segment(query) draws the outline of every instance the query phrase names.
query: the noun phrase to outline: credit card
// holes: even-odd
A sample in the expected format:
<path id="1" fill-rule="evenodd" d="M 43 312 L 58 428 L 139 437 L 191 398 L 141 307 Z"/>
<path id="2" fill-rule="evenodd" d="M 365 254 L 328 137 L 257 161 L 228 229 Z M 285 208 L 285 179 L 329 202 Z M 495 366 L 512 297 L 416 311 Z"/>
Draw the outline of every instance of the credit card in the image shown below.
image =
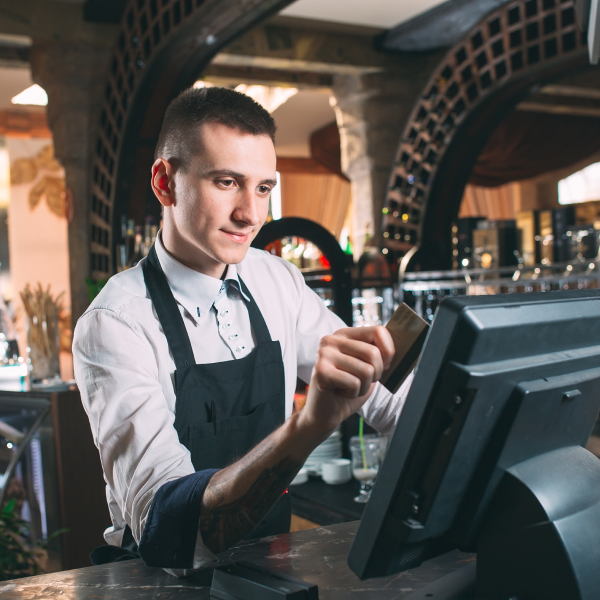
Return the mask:
<path id="1" fill-rule="evenodd" d="M 386 326 L 392 337 L 395 347 L 395 354 L 389 369 L 383 373 L 380 381 L 390 392 L 395 393 L 413 369 L 416 364 L 425 341 L 429 328 L 429 324 L 407 305 L 402 303 L 394 313 Z"/>

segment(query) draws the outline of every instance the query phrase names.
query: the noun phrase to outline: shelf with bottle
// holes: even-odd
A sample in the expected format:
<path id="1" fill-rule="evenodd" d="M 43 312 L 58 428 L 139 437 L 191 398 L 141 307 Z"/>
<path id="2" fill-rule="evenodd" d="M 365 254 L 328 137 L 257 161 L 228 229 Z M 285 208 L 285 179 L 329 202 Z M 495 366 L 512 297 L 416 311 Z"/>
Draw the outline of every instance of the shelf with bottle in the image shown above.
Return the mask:
<path id="1" fill-rule="evenodd" d="M 330 310 L 334 311 L 334 300 L 332 290 L 333 278 L 329 262 L 318 247 L 313 243 L 299 236 L 287 236 L 268 245 L 265 250 L 295 265 L 303 275 L 306 283 L 323 301 Z"/>
<path id="2" fill-rule="evenodd" d="M 287 236 L 268 245 L 265 249 L 272 254 L 280 257 L 296 266 L 303 274 L 306 280 L 319 280 L 327 282 L 331 280 L 330 263 L 318 247 L 313 243 L 301 237 L 295 236 Z"/>
<path id="3" fill-rule="evenodd" d="M 360 327 L 382 325 L 388 324 L 387 323 L 398 306 L 397 295 L 395 287 L 364 287 L 360 288 L 355 288 L 352 293 L 353 327 Z"/>
<path id="4" fill-rule="evenodd" d="M 27 387 L 26 379 L 29 373 L 29 364 L 20 353 L 17 341 L 17 334 L 14 322 L 14 313 L 10 311 L 0 293 L 0 389 L 14 391 L 25 391 Z"/>
<path id="5" fill-rule="evenodd" d="M 334 284 L 332 271 L 329 262 L 317 246 L 306 239 L 296 236 L 289 236 L 276 241 L 268 245 L 265 249 L 271 253 L 285 259 L 298 267 L 304 277 L 306 284 L 318 294 L 329 309 L 335 311 L 332 289 Z M 386 324 L 398 305 L 396 293 L 388 278 L 377 276 L 354 278 L 354 282 L 360 286 L 352 291 L 352 326 L 364 326 Z"/>
<path id="6" fill-rule="evenodd" d="M 591 260 L 583 257 L 578 259 L 566 262 L 530 265 L 519 264 L 515 267 L 505 267 L 494 269 L 471 269 L 408 273 L 400 273 L 399 282 L 399 302 L 405 302 L 424 318 L 432 322 L 438 305 L 446 296 L 473 295 L 493 295 L 497 294 L 543 292 L 573 289 L 593 289 L 600 288 L 600 256 Z"/>
<path id="7" fill-rule="evenodd" d="M 144 225 L 137 225 L 134 219 L 129 219 L 123 217 L 121 223 L 121 236 L 122 242 L 117 244 L 116 252 L 117 258 L 117 273 L 133 267 L 137 265 L 139 261 L 147 255 L 155 241 L 159 228 L 154 222 L 154 217 L 146 217 Z"/>
<path id="8" fill-rule="evenodd" d="M 586 207 L 570 205 L 551 209 L 518 211 L 513 220 L 489 220 L 482 217 L 469 217 L 456 219 L 452 226 L 452 255 L 453 269 L 468 268 L 496 269 L 521 264 L 534 267 L 570 261 L 595 259 L 600 249 L 600 206 Z"/>

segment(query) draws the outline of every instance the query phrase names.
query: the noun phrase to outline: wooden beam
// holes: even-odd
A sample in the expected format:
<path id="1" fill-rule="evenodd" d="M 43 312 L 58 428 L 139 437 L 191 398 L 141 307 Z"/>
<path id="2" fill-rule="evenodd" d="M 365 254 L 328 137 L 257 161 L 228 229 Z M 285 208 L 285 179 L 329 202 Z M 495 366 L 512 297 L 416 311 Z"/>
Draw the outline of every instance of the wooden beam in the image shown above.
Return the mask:
<path id="1" fill-rule="evenodd" d="M 384 67 L 377 65 L 361 65 L 345 64 L 333 62 L 315 61 L 273 56 L 250 56 L 242 54 L 234 54 L 226 52 L 221 52 L 215 56 L 210 65 L 217 65 L 254 67 L 266 69 L 305 71 L 311 73 L 350 75 L 360 75 L 381 72 Z"/>
<path id="2" fill-rule="evenodd" d="M 329 74 L 317 73 L 288 69 L 282 70 L 248 66 L 236 66 L 212 64 L 202 73 L 201 78 L 205 78 L 222 85 L 254 82 L 285 85 L 292 85 L 296 87 L 309 87 L 330 88 L 333 83 L 333 76 Z"/>
<path id="3" fill-rule="evenodd" d="M 553 96 L 560 96 L 576 98 L 585 98 L 600 99 L 600 89 L 577 86 L 553 85 L 546 85 L 540 89 L 540 93 Z"/>
<path id="4" fill-rule="evenodd" d="M 526 111 L 575 116 L 596 117 L 600 117 L 600 108 L 587 107 L 567 105 L 550 104 L 534 102 L 523 102 L 517 105 L 517 110 Z"/>
<path id="5" fill-rule="evenodd" d="M 86 0 L 83 9 L 84 20 L 93 22 L 118 24 L 121 20 L 128 0 Z"/>
<path id="6" fill-rule="evenodd" d="M 325 174 L 329 175 L 333 174 L 337 174 L 312 158 L 290 157 L 277 157 L 277 170 L 281 173 L 292 173 L 317 174 Z"/>
<path id="7" fill-rule="evenodd" d="M 29 46 L 23 46 L 0 42 L 0 66 L 19 67 L 28 65 L 29 61 Z"/>
<path id="8" fill-rule="evenodd" d="M 302 71 L 327 74 L 354 74 L 376 72 L 394 65 L 392 58 L 374 50 L 372 36 L 311 29 L 303 25 L 283 25 L 272 21 L 254 28 L 221 50 L 212 61 L 211 65 L 249 66 L 269 69 Z"/>
<path id="9" fill-rule="evenodd" d="M 391 29 L 377 38 L 376 47 L 383 50 L 402 52 L 428 51 L 453 46 L 464 36 L 487 14 L 506 2 L 506 0 L 449 0 Z"/>

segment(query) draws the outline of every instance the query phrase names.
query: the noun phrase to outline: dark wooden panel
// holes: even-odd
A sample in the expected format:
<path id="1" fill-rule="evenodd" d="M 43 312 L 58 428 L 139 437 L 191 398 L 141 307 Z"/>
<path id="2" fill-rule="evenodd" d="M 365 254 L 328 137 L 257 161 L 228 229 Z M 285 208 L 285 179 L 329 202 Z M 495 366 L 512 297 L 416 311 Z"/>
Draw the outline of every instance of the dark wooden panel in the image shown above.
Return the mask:
<path id="1" fill-rule="evenodd" d="M 51 394 L 51 409 L 55 440 L 61 522 L 62 527 L 69 528 L 68 532 L 62 535 L 61 542 L 63 550 L 63 569 L 73 569 L 90 565 L 89 554 L 96 547 L 105 543 L 103 537 L 104 529 L 111 524 L 106 498 L 104 479 L 98 451 L 94 444 L 88 418 L 83 408 L 79 392 L 76 390 L 64 391 Z"/>

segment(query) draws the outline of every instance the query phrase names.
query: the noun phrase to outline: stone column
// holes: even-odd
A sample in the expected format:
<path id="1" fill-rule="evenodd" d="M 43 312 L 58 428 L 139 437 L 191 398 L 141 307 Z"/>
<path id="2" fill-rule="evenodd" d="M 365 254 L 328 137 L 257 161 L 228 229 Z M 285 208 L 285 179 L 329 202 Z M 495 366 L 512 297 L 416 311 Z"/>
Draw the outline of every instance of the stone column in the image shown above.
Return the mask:
<path id="1" fill-rule="evenodd" d="M 90 274 L 89 256 L 90 237 L 89 214 L 89 199 L 91 154 L 99 121 L 99 113 L 111 55 L 110 46 L 95 46 L 87 43 L 42 41 L 34 41 L 30 55 L 33 80 L 46 90 L 48 97 L 47 113 L 49 126 L 53 134 L 56 158 L 62 163 L 66 173 L 66 185 L 72 197 L 72 208 L 68 217 L 71 305 L 73 327 L 89 304 L 85 280 Z"/>
<path id="2" fill-rule="evenodd" d="M 353 245 L 356 260 L 362 253 L 367 241 L 381 247 L 381 217 L 390 173 L 403 130 L 412 110 L 432 71 L 439 61 L 442 53 L 401 54 L 388 69 L 369 74 L 335 75 L 333 84 L 334 106 L 341 139 L 342 169 L 351 181 L 353 197 Z"/>

